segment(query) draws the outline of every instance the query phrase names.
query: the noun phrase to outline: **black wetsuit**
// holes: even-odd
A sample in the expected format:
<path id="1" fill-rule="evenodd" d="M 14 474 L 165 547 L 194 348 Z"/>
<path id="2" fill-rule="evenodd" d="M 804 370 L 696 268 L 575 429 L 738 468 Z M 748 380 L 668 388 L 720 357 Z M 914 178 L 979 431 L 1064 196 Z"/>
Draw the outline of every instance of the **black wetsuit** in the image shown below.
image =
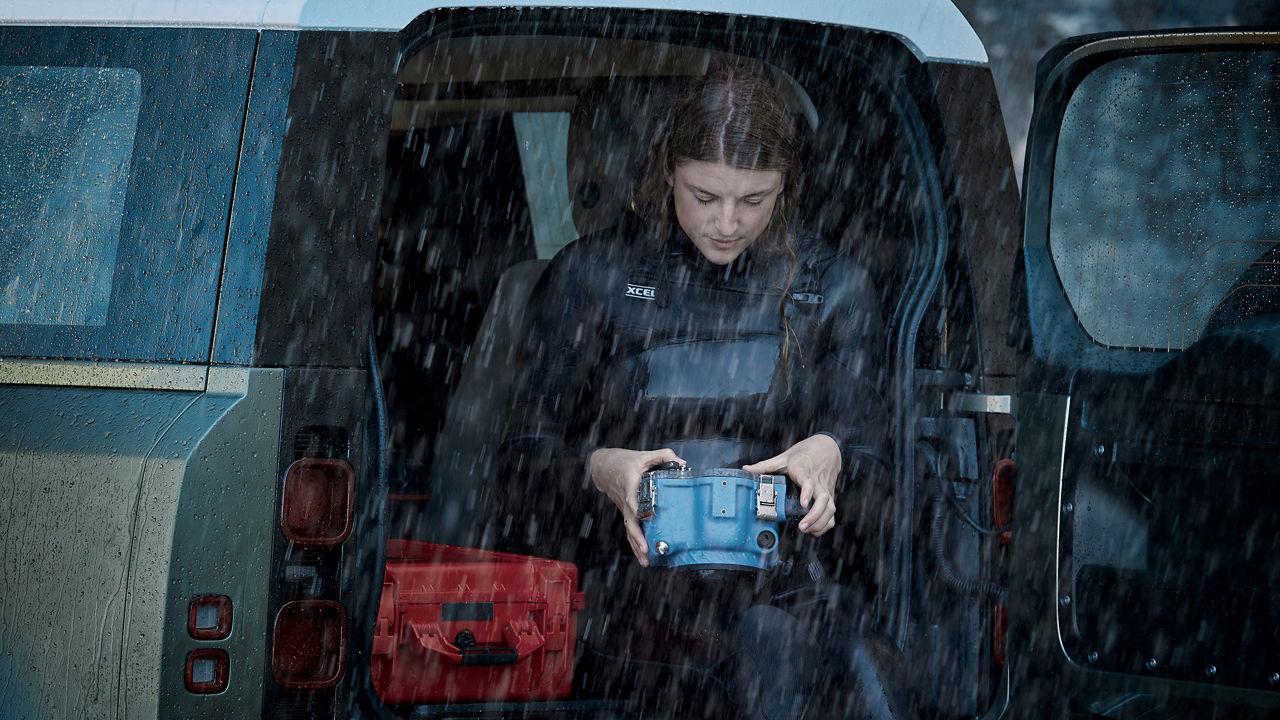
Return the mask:
<path id="1" fill-rule="evenodd" d="M 848 470 L 862 453 L 883 451 L 884 419 L 881 315 L 875 289 L 866 271 L 817 237 L 802 235 L 792 242 L 797 258 L 794 280 L 788 283 L 789 264 L 785 254 L 753 246 L 727 267 L 710 264 L 678 227 L 662 244 L 647 240 L 633 225 L 577 240 L 561 251 L 549 266 L 532 298 L 533 317 L 526 333 L 525 366 L 514 399 L 506 446 L 531 456 L 583 462 L 591 451 L 602 446 L 644 449 L 671 447 L 693 467 L 734 467 L 764 459 L 817 432 L 828 433 L 838 440 Z M 783 311 L 791 334 L 783 360 Z"/>
<path id="2" fill-rule="evenodd" d="M 590 605 L 584 645 L 618 657 L 670 660 L 677 645 L 684 660 L 702 653 L 706 668 L 723 663 L 726 629 L 736 627 L 750 608 L 770 604 L 778 591 L 807 582 L 815 549 L 825 549 L 827 573 L 843 566 L 842 583 L 858 575 L 857 545 L 846 521 L 822 538 L 790 537 L 789 560 L 773 575 L 642 569 L 633 560 L 613 504 L 593 487 L 585 467 L 590 452 L 603 446 L 645 450 L 670 447 L 692 467 L 736 467 L 766 459 L 817 433 L 831 434 L 840 444 L 844 466 L 837 488 L 838 519 L 852 517 L 861 497 L 868 497 L 870 513 L 879 515 L 884 489 L 867 490 L 887 454 L 882 319 L 874 284 L 861 266 L 817 237 L 801 234 L 791 242 L 797 259 L 790 283 L 791 264 L 784 253 L 753 245 L 727 267 L 709 263 L 680 229 L 654 240 L 634 223 L 578 240 L 559 252 L 535 289 L 504 450 L 508 478 L 525 478 L 523 489 L 508 498 L 510 548 L 577 561 Z M 833 630 L 827 607 L 810 618 L 814 634 Z M 837 622 L 847 634 L 854 617 L 839 617 Z"/>

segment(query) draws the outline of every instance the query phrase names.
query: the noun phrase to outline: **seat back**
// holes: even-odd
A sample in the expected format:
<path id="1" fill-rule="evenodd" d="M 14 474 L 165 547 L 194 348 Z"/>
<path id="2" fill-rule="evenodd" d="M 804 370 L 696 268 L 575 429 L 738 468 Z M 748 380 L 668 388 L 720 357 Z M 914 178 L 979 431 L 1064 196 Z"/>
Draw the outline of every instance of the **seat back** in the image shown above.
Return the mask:
<path id="1" fill-rule="evenodd" d="M 493 539 L 485 535 L 492 525 L 486 521 L 505 485 L 496 475 L 509 395 L 515 377 L 525 315 L 530 296 L 547 264 L 546 260 L 525 260 L 504 271 L 483 318 L 478 335 L 467 354 L 465 365 L 447 410 L 445 421 L 436 443 L 436 451 L 428 475 L 428 487 L 432 497 L 428 509 L 415 538 L 451 545 L 483 547 Z"/>

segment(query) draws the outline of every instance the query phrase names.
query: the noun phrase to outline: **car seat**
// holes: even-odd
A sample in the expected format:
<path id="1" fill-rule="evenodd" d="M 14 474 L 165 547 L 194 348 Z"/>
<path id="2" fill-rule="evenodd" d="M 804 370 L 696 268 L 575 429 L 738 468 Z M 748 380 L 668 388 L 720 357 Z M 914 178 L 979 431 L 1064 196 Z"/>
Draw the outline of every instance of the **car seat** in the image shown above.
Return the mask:
<path id="1" fill-rule="evenodd" d="M 411 535 L 433 542 L 472 547 L 491 547 L 500 542 L 494 515 L 510 485 L 499 478 L 499 454 L 510 395 L 518 372 L 526 312 L 533 291 L 549 260 L 535 259 L 515 263 L 504 271 L 486 309 L 475 339 L 468 350 L 460 378 L 446 410 L 445 421 L 434 445 L 435 453 L 426 478 L 431 497 L 428 514 Z M 650 138 L 659 119 L 648 115 L 638 122 L 634 106 L 625 112 L 623 107 L 643 95 L 633 82 L 624 89 L 617 86 L 610 93 L 591 91 L 581 93 L 570 116 L 567 169 L 574 222 L 580 236 L 613 226 L 630 211 L 633 191 L 643 171 Z M 665 90 L 659 89 L 660 99 L 650 97 L 647 106 L 662 107 Z"/>

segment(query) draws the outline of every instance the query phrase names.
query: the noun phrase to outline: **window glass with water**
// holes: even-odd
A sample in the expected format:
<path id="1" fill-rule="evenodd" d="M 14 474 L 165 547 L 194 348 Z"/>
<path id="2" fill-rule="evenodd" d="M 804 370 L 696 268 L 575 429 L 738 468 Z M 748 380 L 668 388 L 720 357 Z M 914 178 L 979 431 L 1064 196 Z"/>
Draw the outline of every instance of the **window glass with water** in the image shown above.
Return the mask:
<path id="1" fill-rule="evenodd" d="M 141 78 L 135 70 L 124 68 L 22 67 L 0 67 L 0 124 L 7 130 L 0 134 L 0 313 L 0 324 L 78 325 L 105 325 L 122 222 L 140 104 Z"/>
<path id="2" fill-rule="evenodd" d="M 1146 55 L 1115 60 L 1096 69 L 1078 86 L 1064 114 L 1055 162 L 1049 246 L 1061 281 L 1082 325 L 1095 341 L 1108 346 L 1180 350 L 1194 343 L 1202 334 L 1280 313 L 1280 259 L 1273 250 L 1280 234 L 1280 53 L 1254 51 Z"/>

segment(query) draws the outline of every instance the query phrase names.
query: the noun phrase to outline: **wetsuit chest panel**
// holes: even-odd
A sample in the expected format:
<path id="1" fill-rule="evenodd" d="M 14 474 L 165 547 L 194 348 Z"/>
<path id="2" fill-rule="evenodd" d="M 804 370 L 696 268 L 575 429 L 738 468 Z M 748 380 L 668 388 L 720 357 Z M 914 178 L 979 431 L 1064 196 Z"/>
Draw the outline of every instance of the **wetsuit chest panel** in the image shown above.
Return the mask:
<path id="1" fill-rule="evenodd" d="M 772 335 L 758 335 L 752 338 L 723 342 L 712 341 L 665 345 L 646 350 L 639 357 L 639 374 L 643 384 L 643 396 L 647 399 L 665 398 L 670 399 L 682 398 L 717 399 L 743 398 L 768 392 L 773 380 L 779 355 L 778 338 Z"/>
<path id="2" fill-rule="evenodd" d="M 781 341 L 780 292 L 771 292 L 713 277 L 695 277 L 679 272 L 649 274 L 633 272 L 628 279 L 628 287 L 646 288 L 646 297 L 631 295 L 611 304 L 610 325 L 615 342 L 612 364 L 629 378 L 626 382 L 636 399 L 694 400 L 718 405 L 726 399 L 759 397 L 768 393 L 775 380 Z"/>

